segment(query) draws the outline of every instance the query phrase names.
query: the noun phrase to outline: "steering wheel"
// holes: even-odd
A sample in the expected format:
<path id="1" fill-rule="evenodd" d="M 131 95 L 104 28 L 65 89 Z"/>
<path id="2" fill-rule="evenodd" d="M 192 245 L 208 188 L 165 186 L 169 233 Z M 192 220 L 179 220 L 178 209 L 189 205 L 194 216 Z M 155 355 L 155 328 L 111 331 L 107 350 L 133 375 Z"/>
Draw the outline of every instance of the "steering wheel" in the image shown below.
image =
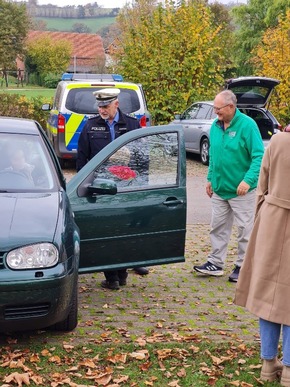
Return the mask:
<path id="1" fill-rule="evenodd" d="M 25 174 L 20 171 L 12 170 L 2 170 L 4 171 L 0 171 L 0 184 L 1 188 L 14 189 L 26 189 L 30 188 L 34 186 L 33 182 L 29 180 L 29 179 Z"/>

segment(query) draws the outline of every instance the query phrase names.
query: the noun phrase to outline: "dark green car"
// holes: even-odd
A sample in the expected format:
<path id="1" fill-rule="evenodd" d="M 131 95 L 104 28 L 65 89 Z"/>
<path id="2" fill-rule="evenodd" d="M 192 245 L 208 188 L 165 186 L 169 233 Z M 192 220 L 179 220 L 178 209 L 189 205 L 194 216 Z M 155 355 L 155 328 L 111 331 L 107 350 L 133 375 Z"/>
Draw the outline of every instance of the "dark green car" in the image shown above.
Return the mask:
<path id="1" fill-rule="evenodd" d="M 0 312 L 0 332 L 52 327 L 58 330 L 68 331 L 76 328 L 78 308 L 78 274 L 128 267 L 148 266 L 184 261 L 186 222 L 186 160 L 182 128 L 178 126 L 164 126 L 139 129 L 125 134 L 108 145 L 66 184 L 56 156 L 43 130 L 36 121 L 13 118 L 0 118 Z"/>

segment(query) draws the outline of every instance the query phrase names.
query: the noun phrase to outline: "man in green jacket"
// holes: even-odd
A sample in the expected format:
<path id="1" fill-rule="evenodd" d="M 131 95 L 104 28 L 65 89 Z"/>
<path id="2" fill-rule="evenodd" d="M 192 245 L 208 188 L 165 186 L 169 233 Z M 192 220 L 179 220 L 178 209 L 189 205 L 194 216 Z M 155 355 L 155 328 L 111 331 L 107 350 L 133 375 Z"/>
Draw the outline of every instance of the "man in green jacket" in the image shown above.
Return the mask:
<path id="1" fill-rule="evenodd" d="M 206 192 L 212 202 L 212 215 L 210 236 L 212 249 L 205 264 L 198 266 L 194 266 L 194 270 L 203 274 L 215 276 L 222 276 L 226 258 L 228 245 L 234 221 L 236 222 L 238 229 L 238 255 L 233 272 L 229 275 L 229 281 L 237 282 L 241 265 L 242 265 L 247 244 L 252 229 L 254 218 L 255 195 L 264 148 L 261 136 L 257 125 L 254 120 L 239 111 L 236 106 L 237 102 L 235 94 L 228 89 L 217 94 L 214 101 L 214 109 L 218 117 L 212 125 L 210 132 L 209 166 L 207 179 Z"/>

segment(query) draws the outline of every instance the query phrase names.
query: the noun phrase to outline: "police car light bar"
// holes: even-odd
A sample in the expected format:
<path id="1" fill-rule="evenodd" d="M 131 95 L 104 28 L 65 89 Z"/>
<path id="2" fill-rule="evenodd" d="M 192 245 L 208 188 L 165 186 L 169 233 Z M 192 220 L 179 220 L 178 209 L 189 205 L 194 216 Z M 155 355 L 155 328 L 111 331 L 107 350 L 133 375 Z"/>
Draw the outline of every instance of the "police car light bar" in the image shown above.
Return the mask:
<path id="1" fill-rule="evenodd" d="M 64 73 L 62 76 L 61 80 L 66 81 L 90 80 L 109 81 L 123 82 L 123 78 L 121 75 L 117 74 L 99 74 L 79 73 Z"/>

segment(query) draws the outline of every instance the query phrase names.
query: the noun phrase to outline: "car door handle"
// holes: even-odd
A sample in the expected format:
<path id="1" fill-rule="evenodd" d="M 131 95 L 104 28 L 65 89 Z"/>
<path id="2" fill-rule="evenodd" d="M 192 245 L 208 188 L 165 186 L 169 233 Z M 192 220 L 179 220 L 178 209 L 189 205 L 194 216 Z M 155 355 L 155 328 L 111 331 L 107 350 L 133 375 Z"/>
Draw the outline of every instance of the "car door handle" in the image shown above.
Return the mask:
<path id="1" fill-rule="evenodd" d="M 171 206 L 175 206 L 181 204 L 185 203 L 183 202 L 185 201 L 175 198 L 169 198 L 163 202 L 163 204 L 170 207 Z"/>

